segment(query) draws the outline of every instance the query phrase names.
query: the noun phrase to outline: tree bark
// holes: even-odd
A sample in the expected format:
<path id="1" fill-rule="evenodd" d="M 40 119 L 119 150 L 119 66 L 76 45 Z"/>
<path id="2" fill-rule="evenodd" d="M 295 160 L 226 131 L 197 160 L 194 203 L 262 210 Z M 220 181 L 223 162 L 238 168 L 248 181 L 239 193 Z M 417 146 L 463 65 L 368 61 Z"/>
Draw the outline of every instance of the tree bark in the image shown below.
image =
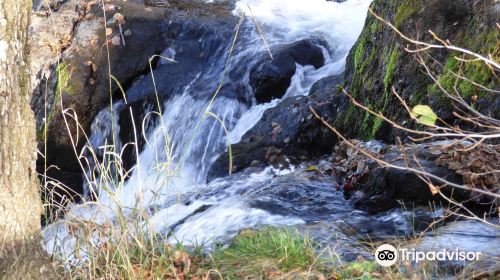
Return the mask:
<path id="1" fill-rule="evenodd" d="M 36 132 L 33 113 L 29 105 L 30 92 L 28 31 L 32 0 L 0 0 L 0 278 L 14 279 L 20 277 L 24 279 L 33 279 L 39 276 L 45 270 L 40 242 L 40 217 L 42 209 L 35 167 L 36 155 Z"/>

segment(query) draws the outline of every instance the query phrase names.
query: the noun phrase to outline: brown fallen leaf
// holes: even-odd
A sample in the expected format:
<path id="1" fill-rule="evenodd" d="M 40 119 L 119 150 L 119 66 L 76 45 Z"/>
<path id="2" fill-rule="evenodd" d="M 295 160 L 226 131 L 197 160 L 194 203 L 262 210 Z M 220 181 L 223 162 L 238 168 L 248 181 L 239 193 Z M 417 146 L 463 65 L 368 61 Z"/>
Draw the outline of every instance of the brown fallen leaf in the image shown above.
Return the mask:
<path id="1" fill-rule="evenodd" d="M 111 40 L 111 44 L 117 46 L 119 46 L 121 43 L 121 39 L 119 35 L 114 36 Z"/>
<path id="2" fill-rule="evenodd" d="M 114 10 L 118 9 L 118 6 L 117 6 L 113 4 L 105 4 L 103 8 L 105 12 L 107 12 L 114 11 Z"/>
<path id="3" fill-rule="evenodd" d="M 125 22 L 125 17 L 124 15 L 120 13 L 115 13 L 117 14 L 114 14 L 113 18 L 115 19 L 118 24 L 124 24 Z"/>
<path id="4" fill-rule="evenodd" d="M 112 34 L 113 32 L 114 31 L 110 28 L 106 28 L 106 36 L 108 36 Z"/>
<path id="5" fill-rule="evenodd" d="M 86 5 L 85 13 L 88 14 L 92 8 L 93 5 L 97 4 L 97 1 L 95 0 L 88 2 Z"/>
<path id="6" fill-rule="evenodd" d="M 434 195 L 435 195 L 439 193 L 439 188 L 435 186 L 431 183 L 429 183 L 429 188 L 433 196 Z"/>

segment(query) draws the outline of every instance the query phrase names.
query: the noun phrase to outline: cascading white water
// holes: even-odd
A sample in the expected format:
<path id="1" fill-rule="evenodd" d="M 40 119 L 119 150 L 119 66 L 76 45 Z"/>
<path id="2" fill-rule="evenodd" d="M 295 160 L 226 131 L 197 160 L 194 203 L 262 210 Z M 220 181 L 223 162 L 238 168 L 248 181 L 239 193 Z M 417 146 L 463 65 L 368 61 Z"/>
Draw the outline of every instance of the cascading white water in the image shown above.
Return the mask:
<path id="1" fill-rule="evenodd" d="M 126 209 L 135 207 L 156 208 L 151 214 L 150 222 L 156 232 L 172 231 L 172 241 L 193 242 L 217 238 L 233 234 L 240 229 L 265 224 L 300 224 L 302 219 L 270 214 L 263 210 L 252 208 L 242 197 L 247 189 L 266 182 L 273 176 L 286 174 L 291 171 L 281 171 L 269 168 L 257 174 L 236 176 L 230 179 L 219 179 L 207 185 L 203 184 L 209 167 L 227 145 L 227 137 L 220 123 L 205 113 L 208 111 L 217 116 L 230 132 L 228 136 L 231 143 L 236 143 L 260 118 L 265 110 L 277 105 L 282 100 L 274 100 L 265 104 L 249 106 L 235 99 L 222 96 L 217 97 L 207 111 L 207 105 L 221 78 L 226 60 L 227 46 L 219 59 L 214 60 L 210 68 L 198 74 L 190 84 L 185 86 L 183 93 L 168 100 L 159 126 L 147 136 L 147 144 L 139 157 L 136 168 L 131 177 L 122 187 L 100 192 L 98 200 L 92 206 L 78 205 L 68 212 L 68 217 L 74 216 L 83 217 L 99 222 L 113 219 L 117 206 Z M 360 34 L 371 0 L 351 0 L 341 3 L 318 0 L 242 0 L 237 2 L 234 14 L 246 14 L 233 55 L 227 71 L 244 73 L 237 82 L 243 86 L 247 96 L 252 96 L 249 84 L 250 67 L 255 63 L 255 58 L 268 52 L 255 26 L 252 17 L 259 23 L 270 48 L 312 37 L 320 38 L 328 43 L 328 49 L 324 48 L 325 65 L 317 70 L 311 66 L 298 65 L 291 84 L 283 98 L 299 95 L 307 95 L 314 82 L 324 77 L 341 73 L 344 68 L 347 53 Z M 67 235 L 65 228 L 54 226 L 46 229 L 46 235 Z M 195 211 L 204 205 L 210 208 L 194 216 Z M 55 237 L 48 245 L 49 249 L 57 246 Z M 179 204 L 179 196 L 188 202 Z M 96 134 L 94 138 L 103 138 Z"/>

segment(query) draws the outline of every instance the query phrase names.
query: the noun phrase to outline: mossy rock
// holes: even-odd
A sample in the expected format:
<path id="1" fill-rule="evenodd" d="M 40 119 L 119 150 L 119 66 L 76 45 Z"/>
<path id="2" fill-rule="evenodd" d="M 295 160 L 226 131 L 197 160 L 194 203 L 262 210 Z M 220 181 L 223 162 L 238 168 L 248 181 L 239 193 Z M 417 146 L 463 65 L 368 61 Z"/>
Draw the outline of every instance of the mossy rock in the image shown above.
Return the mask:
<path id="1" fill-rule="evenodd" d="M 345 89 L 359 102 L 376 112 L 381 112 L 387 117 L 410 128 L 422 129 L 416 122 L 412 121 L 406 109 L 392 93 L 393 88 L 405 100 L 410 108 L 419 104 L 431 106 L 441 119 L 451 123 L 457 122 L 452 113 L 456 105 L 448 98 L 444 97 L 442 91 L 427 74 L 424 68 L 418 63 L 416 54 L 407 52 L 405 48 L 416 49 L 385 24 L 369 13 L 364 27 L 358 40 L 348 55 L 345 76 Z M 371 7 L 374 12 L 393 24 L 405 35 L 425 42 L 436 43 L 435 38 L 426 30 L 431 30 L 441 38 L 448 40 L 456 45 L 478 53 L 486 57 L 491 56 L 494 60 L 499 61 L 500 37 L 496 23 L 500 17 L 500 9 L 492 7 L 498 5 L 492 1 L 482 1 L 475 4 L 471 1 L 459 0 L 455 1 L 441 0 L 406 0 L 402 1 L 374 0 Z M 500 98 L 487 90 L 500 90 L 499 73 L 494 71 L 483 62 L 477 61 L 466 63 L 459 60 L 473 58 L 455 52 L 443 50 L 431 50 L 421 54 L 427 65 L 445 90 L 454 92 L 472 106 L 484 114 L 500 118 Z M 348 137 L 368 139 L 377 138 L 391 142 L 398 136 L 405 138 L 406 133 L 393 129 L 386 123 L 349 103 L 340 109 L 335 126 Z M 470 80 L 457 79 L 457 73 Z"/>

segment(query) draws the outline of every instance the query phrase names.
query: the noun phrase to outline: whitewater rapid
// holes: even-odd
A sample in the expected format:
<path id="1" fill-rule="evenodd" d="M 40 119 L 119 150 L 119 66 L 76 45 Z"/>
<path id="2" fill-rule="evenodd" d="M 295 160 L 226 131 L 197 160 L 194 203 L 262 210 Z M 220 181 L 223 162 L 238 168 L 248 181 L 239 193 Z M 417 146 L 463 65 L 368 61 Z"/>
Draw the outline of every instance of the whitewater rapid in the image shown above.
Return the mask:
<path id="1" fill-rule="evenodd" d="M 220 58 L 214 58 L 211 69 L 200 72 L 192 82 L 184 87 L 182 93 L 166 101 L 159 125 L 147 134 L 147 144 L 139 155 L 137 164 L 130 178 L 121 186 L 102 186 L 102 182 L 88 182 L 88 187 L 97 189 L 99 196 L 94 203 L 73 205 L 68 212 L 65 219 L 87 219 L 99 223 L 112 223 L 119 210 L 126 215 L 136 208 L 150 209 L 146 228 L 159 233 L 169 233 L 171 242 L 193 243 L 210 242 L 236 234 L 239 230 L 264 225 L 288 225 L 305 223 L 301 217 L 273 214 L 261 209 L 254 208 L 246 198 L 247 193 L 254 191 L 256 187 L 266 185 L 275 178 L 294 172 L 294 167 L 284 170 L 270 167 L 258 173 L 236 175 L 230 178 L 217 179 L 209 184 L 204 184 L 208 169 L 218 156 L 227 149 L 227 143 L 237 143 L 245 133 L 257 123 L 266 110 L 279 104 L 281 100 L 290 96 L 307 95 L 313 83 L 321 78 L 342 73 L 344 69 L 346 56 L 361 32 L 371 0 L 351 0 L 341 3 L 319 0 L 244 0 L 236 2 L 234 16 L 245 16 L 237 43 L 228 68 L 229 73 L 247 66 L 239 83 L 245 88 L 247 96 L 252 96 L 249 80 L 250 65 L 257 56 L 268 52 L 252 18 L 257 21 L 270 48 L 304 39 L 319 38 L 327 42 L 327 47 L 323 47 L 325 65 L 320 68 L 298 65 L 290 86 L 282 99 L 259 105 L 252 101 L 250 105 L 224 96 L 216 97 L 211 106 L 207 106 L 222 76 L 229 46 L 222 48 Z M 54 251 L 62 246 L 70 250 L 74 244 L 63 221 L 45 228 L 48 251 Z M 104 139 L 112 134 L 105 124 L 111 122 L 109 114 L 100 113 L 94 122 L 91 143 L 94 148 L 105 143 Z M 207 111 L 215 115 L 222 121 L 229 132 L 228 136 L 218 121 L 208 116 Z M 175 52 L 167 49 L 164 54 L 174 56 Z M 114 127 L 118 126 L 114 119 Z"/>

